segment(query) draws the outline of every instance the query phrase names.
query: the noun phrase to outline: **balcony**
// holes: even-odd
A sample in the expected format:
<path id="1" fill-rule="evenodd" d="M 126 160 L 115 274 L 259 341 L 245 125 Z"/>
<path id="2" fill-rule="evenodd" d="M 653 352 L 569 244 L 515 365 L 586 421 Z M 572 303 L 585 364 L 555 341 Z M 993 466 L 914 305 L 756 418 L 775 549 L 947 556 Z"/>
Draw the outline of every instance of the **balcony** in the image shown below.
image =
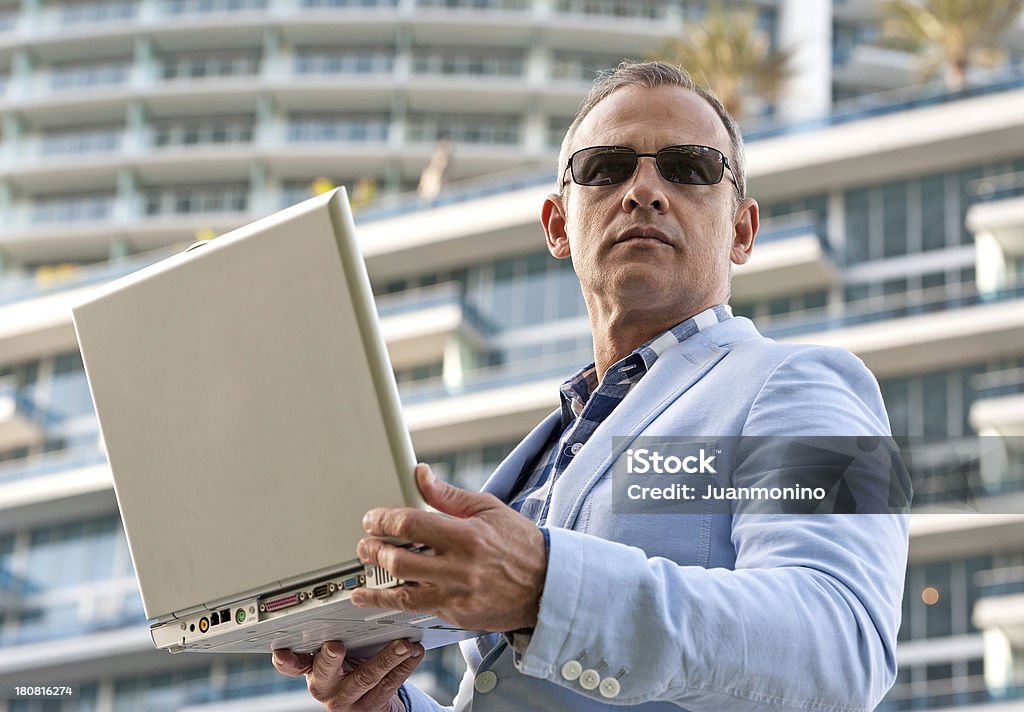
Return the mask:
<path id="1" fill-rule="evenodd" d="M 974 233 L 977 258 L 979 287 L 984 291 L 997 291 L 1020 281 L 1024 267 L 1024 173 L 1016 173 L 975 181 L 971 187 L 977 200 L 969 209 L 966 216 L 966 226 Z"/>
<path id="2" fill-rule="evenodd" d="M 975 391 L 977 397 L 970 409 L 970 424 L 979 433 L 989 432 L 1006 436 L 1024 436 L 1024 368 L 1018 368 L 981 374 L 974 377 L 971 384 Z"/>
<path id="3" fill-rule="evenodd" d="M 10 450 L 37 445 L 42 441 L 43 436 L 44 418 L 38 408 L 17 388 L 16 384 L 5 379 L 0 379 L 0 451 Z"/>
<path id="4" fill-rule="evenodd" d="M 835 70 L 833 79 L 838 83 L 859 86 L 867 85 L 880 89 L 892 89 L 911 85 L 914 77 L 916 55 L 908 52 L 862 43 L 855 46 L 846 62 Z"/>
<path id="5" fill-rule="evenodd" d="M 839 274 L 818 215 L 811 212 L 803 212 L 768 220 L 762 225 L 755 240 L 755 247 L 750 259 L 746 264 L 734 267 L 732 293 L 733 300 L 742 301 L 773 297 L 791 293 L 795 285 L 802 291 L 825 290 L 838 281 Z"/>
<path id="6" fill-rule="evenodd" d="M 764 334 L 783 341 L 843 347 L 859 355 L 879 378 L 911 371 L 968 363 L 977 359 L 1015 356 L 1024 350 L 1024 285 L 982 294 L 971 282 L 915 292 L 847 303 L 840 312 L 824 308 L 759 322 Z"/>
<path id="7" fill-rule="evenodd" d="M 830 115 L 817 119 L 751 128 L 743 133 L 748 144 L 749 192 L 763 202 L 887 179 L 889 175 L 922 174 L 968 163 L 1004 159 L 1007 145 L 1014 145 L 1020 130 L 1016 108 L 1024 95 L 1024 71 L 1010 68 L 986 83 L 951 93 L 940 83 L 928 85 L 924 90 L 868 96 L 836 104 Z"/>
<path id="8" fill-rule="evenodd" d="M 980 590 L 980 596 L 974 608 L 971 621 L 984 633 L 985 681 L 997 699 L 1020 698 L 1024 689 L 1019 672 L 1024 655 L 1024 566 L 1011 566 L 977 573 L 975 581 Z"/>
<path id="9" fill-rule="evenodd" d="M 463 302 L 458 284 L 451 283 L 418 290 L 411 290 L 394 296 L 378 298 L 378 312 L 381 318 L 381 327 L 393 368 L 402 369 L 433 362 L 460 358 L 461 349 L 466 348 L 478 352 L 484 347 L 486 336 L 492 329 L 470 304 Z"/>
<path id="10" fill-rule="evenodd" d="M 24 604 L 24 596 L 32 591 L 33 587 L 24 578 L 14 575 L 4 567 L 0 565 L 0 615 L 15 612 L 21 609 Z"/>

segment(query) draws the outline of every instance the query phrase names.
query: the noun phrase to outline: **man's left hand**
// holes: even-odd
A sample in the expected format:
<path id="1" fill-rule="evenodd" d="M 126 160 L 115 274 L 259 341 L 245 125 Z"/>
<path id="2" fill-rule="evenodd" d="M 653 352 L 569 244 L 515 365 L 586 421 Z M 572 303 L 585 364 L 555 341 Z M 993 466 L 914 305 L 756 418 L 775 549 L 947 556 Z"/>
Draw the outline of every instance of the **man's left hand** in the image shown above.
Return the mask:
<path id="1" fill-rule="evenodd" d="M 353 592 L 352 601 L 357 606 L 430 613 L 453 625 L 469 629 L 502 632 L 535 626 L 548 561 L 543 536 L 537 526 L 490 494 L 473 493 L 447 484 L 435 477 L 425 463 L 416 467 L 416 479 L 426 502 L 443 514 L 408 508 L 384 508 L 368 511 L 362 525 L 370 536 L 361 540 L 356 551 L 362 561 L 383 567 L 394 577 L 407 581 L 403 586 L 381 590 L 359 589 Z M 371 537 L 393 537 L 429 546 L 433 553 L 416 553 Z"/>

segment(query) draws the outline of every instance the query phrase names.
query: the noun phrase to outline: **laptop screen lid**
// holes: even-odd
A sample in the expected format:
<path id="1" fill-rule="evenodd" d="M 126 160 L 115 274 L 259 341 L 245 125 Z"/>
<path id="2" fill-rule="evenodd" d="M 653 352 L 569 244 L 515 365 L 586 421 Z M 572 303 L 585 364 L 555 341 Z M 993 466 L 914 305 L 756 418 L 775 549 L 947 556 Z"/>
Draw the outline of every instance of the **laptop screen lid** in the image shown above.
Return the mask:
<path id="1" fill-rule="evenodd" d="M 380 330 L 365 266 L 357 248 L 345 190 L 337 188 L 102 287 L 89 300 L 73 309 L 75 326 L 113 475 L 115 489 L 147 616 L 152 619 L 259 591 L 355 560 L 355 545 L 363 533 L 360 520 L 367 509 L 380 506 L 423 506 L 412 477 L 415 459 Z"/>

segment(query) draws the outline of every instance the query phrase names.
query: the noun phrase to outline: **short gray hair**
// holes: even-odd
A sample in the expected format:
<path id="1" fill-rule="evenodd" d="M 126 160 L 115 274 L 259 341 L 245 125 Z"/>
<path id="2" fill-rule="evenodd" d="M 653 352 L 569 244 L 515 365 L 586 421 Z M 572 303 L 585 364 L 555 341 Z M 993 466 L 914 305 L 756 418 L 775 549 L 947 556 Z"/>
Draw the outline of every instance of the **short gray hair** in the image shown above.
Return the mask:
<path id="1" fill-rule="evenodd" d="M 697 84 L 684 68 L 657 61 L 642 62 L 626 60 L 613 69 L 607 71 L 598 76 L 568 129 L 561 145 L 558 161 L 559 193 L 563 185 L 562 178 L 569 156 L 569 149 L 576 132 L 584 119 L 597 104 L 619 89 L 635 86 L 650 88 L 662 86 L 680 86 L 695 93 L 707 102 L 720 118 L 730 138 L 730 164 L 740 200 L 746 197 L 745 166 L 743 140 L 737 123 L 720 101 L 710 90 Z"/>

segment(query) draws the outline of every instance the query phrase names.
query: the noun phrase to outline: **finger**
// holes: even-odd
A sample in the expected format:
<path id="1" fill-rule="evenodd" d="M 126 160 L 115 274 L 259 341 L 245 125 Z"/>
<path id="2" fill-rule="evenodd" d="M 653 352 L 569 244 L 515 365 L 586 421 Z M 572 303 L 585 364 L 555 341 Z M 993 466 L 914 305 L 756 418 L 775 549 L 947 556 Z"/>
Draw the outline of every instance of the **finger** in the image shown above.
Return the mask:
<path id="1" fill-rule="evenodd" d="M 272 662 L 277 671 L 285 675 L 294 677 L 304 674 L 310 670 L 312 666 L 314 656 L 310 654 L 299 654 L 287 649 L 281 649 L 272 651 Z"/>
<path id="2" fill-rule="evenodd" d="M 415 552 L 389 544 L 379 539 L 365 538 L 357 545 L 357 555 L 362 562 L 379 565 L 398 579 L 410 581 L 435 583 L 451 575 L 434 554 L 427 552 Z"/>
<path id="3" fill-rule="evenodd" d="M 314 657 L 311 669 L 306 675 L 308 691 L 314 699 L 320 702 L 333 698 L 339 691 L 343 678 L 343 668 L 346 652 L 345 646 L 339 641 L 329 641 L 324 643 L 320 650 Z"/>
<path id="4" fill-rule="evenodd" d="M 362 588 L 354 590 L 350 599 L 353 604 L 361 608 L 379 608 L 387 610 L 392 610 L 396 609 L 409 612 L 433 613 L 437 608 L 437 588 L 433 586 L 420 584 L 405 584 L 388 589 L 370 589 Z"/>
<path id="5" fill-rule="evenodd" d="M 417 643 L 410 643 L 410 648 L 409 656 L 384 676 L 379 684 L 364 695 L 359 702 L 369 709 L 376 709 L 383 708 L 386 702 L 394 696 L 399 688 L 408 678 L 423 660 L 423 647 Z"/>
<path id="6" fill-rule="evenodd" d="M 364 530 L 373 537 L 392 537 L 408 541 L 419 542 L 438 550 L 444 550 L 448 544 L 454 540 L 464 523 L 441 514 L 408 508 L 380 508 L 367 511 L 362 522 Z"/>
<path id="7" fill-rule="evenodd" d="M 344 705 L 351 705 L 380 685 L 383 679 L 397 667 L 411 656 L 413 651 L 412 645 L 407 640 L 398 640 L 390 644 L 369 660 L 356 668 L 340 680 L 338 692 L 331 697 L 331 701 L 340 703 Z"/>
<path id="8" fill-rule="evenodd" d="M 440 512 L 459 518 L 468 518 L 485 510 L 494 508 L 500 501 L 492 495 L 465 490 L 445 482 L 434 475 L 428 464 L 420 463 L 417 467 L 415 473 L 419 489 L 426 502 Z"/>

